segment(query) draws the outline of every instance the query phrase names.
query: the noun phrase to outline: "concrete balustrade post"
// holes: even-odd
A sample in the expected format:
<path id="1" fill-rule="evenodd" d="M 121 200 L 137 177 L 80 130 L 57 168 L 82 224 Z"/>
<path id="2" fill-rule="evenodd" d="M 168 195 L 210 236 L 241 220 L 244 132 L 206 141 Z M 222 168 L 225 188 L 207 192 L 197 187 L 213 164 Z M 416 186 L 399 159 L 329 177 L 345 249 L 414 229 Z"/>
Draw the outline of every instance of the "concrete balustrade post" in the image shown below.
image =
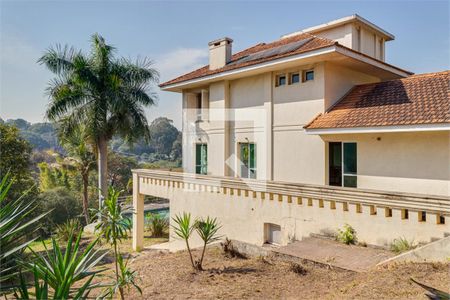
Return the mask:
<path id="1" fill-rule="evenodd" d="M 137 174 L 133 174 L 133 217 L 132 240 L 132 246 L 134 251 L 140 251 L 143 249 L 144 233 L 144 195 L 139 193 L 139 177 Z"/>

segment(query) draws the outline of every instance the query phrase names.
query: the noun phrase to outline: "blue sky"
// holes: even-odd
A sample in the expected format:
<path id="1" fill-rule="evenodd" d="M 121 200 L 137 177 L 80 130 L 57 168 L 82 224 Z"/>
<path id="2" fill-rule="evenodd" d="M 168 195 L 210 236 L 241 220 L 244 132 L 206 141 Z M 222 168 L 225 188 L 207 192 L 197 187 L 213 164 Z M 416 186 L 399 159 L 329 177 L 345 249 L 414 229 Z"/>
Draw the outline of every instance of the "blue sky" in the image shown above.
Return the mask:
<path id="1" fill-rule="evenodd" d="M 416 73 L 445 70 L 450 68 L 449 15 L 449 1 L 335 1 L 245 2 L 141 1 L 0 1 L 0 116 L 4 119 L 21 117 L 32 122 L 42 122 L 48 99 L 44 94 L 47 83 L 52 77 L 50 72 L 35 63 L 45 49 L 57 43 L 73 45 L 77 48 L 89 50 L 89 36 L 97 31 L 116 47 L 120 56 L 130 57 L 145 56 L 155 61 L 155 67 L 161 72 L 161 82 L 182 74 L 207 63 L 207 42 L 226 35 L 234 39 L 233 51 L 237 51 L 259 42 L 267 42 L 277 39 L 283 34 L 356 13 L 395 35 L 396 39 L 386 45 L 386 61 Z M 181 121 L 181 95 L 162 91 L 155 89 L 159 96 L 158 105 L 147 110 L 149 120 L 159 116 L 166 116 L 174 120 L 175 125 L 179 128 Z"/>

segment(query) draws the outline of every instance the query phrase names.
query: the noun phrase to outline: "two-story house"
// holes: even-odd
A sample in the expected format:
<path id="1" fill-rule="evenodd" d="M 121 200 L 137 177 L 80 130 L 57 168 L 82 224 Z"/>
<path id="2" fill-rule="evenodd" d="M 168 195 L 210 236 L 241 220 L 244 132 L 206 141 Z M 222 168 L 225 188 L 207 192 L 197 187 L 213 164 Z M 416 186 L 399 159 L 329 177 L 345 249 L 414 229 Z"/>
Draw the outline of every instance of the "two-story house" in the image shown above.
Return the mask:
<path id="1" fill-rule="evenodd" d="M 187 211 L 197 216 L 215 216 L 224 224 L 222 232 L 230 237 L 257 244 L 268 242 L 284 244 L 312 233 L 334 230 L 347 222 L 355 227 L 365 242 L 386 246 L 392 239 L 404 236 L 426 241 L 449 232 L 450 194 L 450 124 L 449 71 L 417 75 L 385 62 L 385 43 L 394 40 L 393 35 L 358 15 L 351 16 L 285 35 L 273 42 L 259 44 L 233 54 L 233 39 L 223 38 L 209 42 L 209 65 L 159 85 L 163 90 L 181 93 L 183 109 L 183 173 L 135 170 L 135 208 L 140 208 L 143 194 L 168 197 L 171 201 L 171 214 Z M 141 247 L 141 242 L 136 238 L 135 248 Z M 140 235 L 140 228 L 135 228 L 135 237 Z M 139 224 L 143 221 L 136 216 L 134 221 Z"/>

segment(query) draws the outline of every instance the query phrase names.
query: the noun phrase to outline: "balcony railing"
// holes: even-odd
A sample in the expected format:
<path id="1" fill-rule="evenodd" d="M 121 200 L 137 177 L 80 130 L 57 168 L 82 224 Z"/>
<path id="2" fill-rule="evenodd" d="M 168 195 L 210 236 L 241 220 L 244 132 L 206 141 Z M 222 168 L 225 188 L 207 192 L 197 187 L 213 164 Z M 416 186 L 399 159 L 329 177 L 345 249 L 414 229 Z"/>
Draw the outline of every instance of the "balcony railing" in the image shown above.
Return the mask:
<path id="1" fill-rule="evenodd" d="M 153 184 L 178 187 L 192 190 L 207 190 L 213 192 L 223 193 L 227 194 L 242 193 L 246 196 L 256 197 L 257 193 L 262 194 L 270 199 L 277 199 L 283 201 L 282 196 L 286 196 L 286 201 L 291 202 L 294 198 L 310 199 L 319 199 L 325 201 L 344 202 L 353 204 L 372 205 L 400 209 L 418 210 L 433 213 L 439 213 L 443 215 L 450 215 L 450 197 L 409 193 L 393 192 L 365 189 L 340 187 L 283 182 L 277 181 L 266 181 L 250 179 L 243 180 L 239 178 L 225 177 L 166 171 L 139 169 L 140 170 L 132 170 L 143 184 Z"/>
<path id="2" fill-rule="evenodd" d="M 392 217 L 393 210 L 396 218 L 408 219 L 407 214 L 414 211 L 418 217 L 399 224 L 406 232 L 415 230 L 412 226 L 416 226 L 420 223 L 425 223 L 421 218 L 422 214 L 429 215 L 427 229 L 421 233 L 423 238 L 441 237 L 450 231 L 450 197 L 433 195 L 393 192 L 374 190 L 283 182 L 204 175 L 188 173 L 141 169 L 133 171 L 133 181 L 134 187 L 133 194 L 135 213 L 133 221 L 135 225 L 143 224 L 143 195 L 150 195 L 170 198 L 176 193 L 189 201 L 195 201 L 199 198 L 194 194 L 187 192 L 212 193 L 243 198 L 274 201 L 280 202 L 283 206 L 302 205 L 307 211 L 308 207 L 328 208 L 336 212 L 341 211 L 345 213 L 351 210 L 351 214 L 377 215 L 388 218 Z M 142 247 L 143 230 L 134 225 L 134 246 L 137 250 Z M 433 234 L 433 228 L 437 228 L 436 235 Z M 396 230 L 394 223 L 392 230 Z M 383 222 L 381 218 L 377 220 Z"/>

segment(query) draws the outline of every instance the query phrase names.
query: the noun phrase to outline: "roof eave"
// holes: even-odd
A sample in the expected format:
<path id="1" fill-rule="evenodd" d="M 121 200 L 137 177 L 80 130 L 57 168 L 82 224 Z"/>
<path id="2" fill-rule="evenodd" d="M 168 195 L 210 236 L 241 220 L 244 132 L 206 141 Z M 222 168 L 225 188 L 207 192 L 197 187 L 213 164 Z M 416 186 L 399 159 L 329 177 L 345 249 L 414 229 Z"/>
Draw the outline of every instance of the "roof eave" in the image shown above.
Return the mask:
<path id="1" fill-rule="evenodd" d="M 261 69 L 270 68 L 276 65 L 312 57 L 326 54 L 336 52 L 336 45 L 331 45 L 333 46 L 329 46 L 298 54 L 276 59 L 256 64 L 221 72 L 192 79 L 172 84 L 165 85 L 164 83 L 160 85 L 161 90 L 166 91 L 181 92 L 182 89 L 196 83 L 212 81 L 213 80 L 224 80 L 229 77 L 234 76 L 239 74 L 243 74 L 255 71 Z"/>
<path id="2" fill-rule="evenodd" d="M 281 36 L 281 38 L 286 38 L 294 36 L 303 33 L 308 33 L 313 34 L 324 30 L 329 29 L 349 23 L 354 22 L 359 22 L 376 31 L 380 33 L 386 41 L 390 41 L 395 39 L 395 36 L 387 31 L 378 26 L 357 14 L 353 14 L 353 15 L 334 20 L 330 22 L 314 26 L 298 31 Z"/>
<path id="3" fill-rule="evenodd" d="M 276 59 L 265 62 L 221 72 L 171 84 L 164 85 L 164 83 L 160 85 L 161 90 L 166 91 L 179 92 L 193 84 L 204 82 L 205 83 L 210 81 L 223 80 L 227 79 L 229 77 L 254 71 L 259 69 L 270 68 L 276 65 L 297 60 L 300 60 L 329 53 L 336 52 L 341 54 L 375 66 L 402 77 L 406 77 L 415 74 L 394 66 L 358 52 L 344 46 L 337 44 L 335 45 L 329 46 L 299 54 Z"/>
<path id="4" fill-rule="evenodd" d="M 381 126 L 354 127 L 338 128 L 305 128 L 306 134 L 311 135 L 323 135 L 346 134 L 352 134 L 375 133 L 389 133 L 412 132 L 435 131 L 450 131 L 450 123 L 432 123 L 428 124 L 419 124 L 403 125 Z"/>

